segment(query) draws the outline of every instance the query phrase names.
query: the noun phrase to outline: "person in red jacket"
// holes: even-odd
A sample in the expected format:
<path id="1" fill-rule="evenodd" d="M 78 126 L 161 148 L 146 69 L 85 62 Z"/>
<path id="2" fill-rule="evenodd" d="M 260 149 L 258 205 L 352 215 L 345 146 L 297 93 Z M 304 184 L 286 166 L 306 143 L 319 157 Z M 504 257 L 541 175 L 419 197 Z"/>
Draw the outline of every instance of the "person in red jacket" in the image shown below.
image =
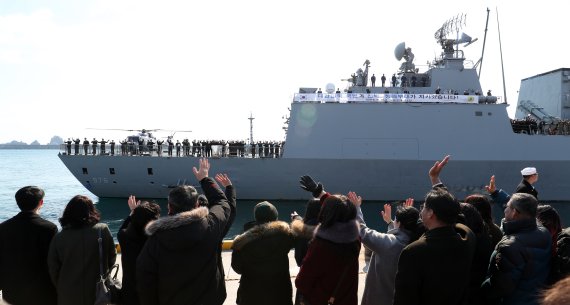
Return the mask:
<path id="1" fill-rule="evenodd" d="M 326 197 L 322 202 L 321 211 L 318 218 L 319 223 L 295 282 L 298 291 L 308 304 L 317 305 L 332 303 L 336 305 L 357 305 L 358 301 L 357 293 L 358 289 L 358 257 L 361 246 L 359 235 L 359 228 L 356 218 L 356 207 L 343 195 L 331 195 L 323 191 L 320 182 L 317 186 L 313 180 L 312 187 L 302 187 L 320 198 Z"/>

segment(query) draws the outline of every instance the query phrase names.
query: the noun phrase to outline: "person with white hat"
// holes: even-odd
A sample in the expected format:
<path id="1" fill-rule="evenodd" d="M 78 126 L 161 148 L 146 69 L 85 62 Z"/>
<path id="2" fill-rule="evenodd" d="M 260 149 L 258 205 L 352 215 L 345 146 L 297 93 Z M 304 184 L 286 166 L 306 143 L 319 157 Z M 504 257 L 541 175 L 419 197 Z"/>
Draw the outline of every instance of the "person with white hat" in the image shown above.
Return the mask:
<path id="1" fill-rule="evenodd" d="M 538 191 L 534 188 L 533 184 L 537 182 L 538 178 L 538 173 L 535 167 L 527 167 L 521 170 L 523 178 L 520 184 L 516 187 L 515 193 L 525 193 L 533 195 L 538 200 Z"/>

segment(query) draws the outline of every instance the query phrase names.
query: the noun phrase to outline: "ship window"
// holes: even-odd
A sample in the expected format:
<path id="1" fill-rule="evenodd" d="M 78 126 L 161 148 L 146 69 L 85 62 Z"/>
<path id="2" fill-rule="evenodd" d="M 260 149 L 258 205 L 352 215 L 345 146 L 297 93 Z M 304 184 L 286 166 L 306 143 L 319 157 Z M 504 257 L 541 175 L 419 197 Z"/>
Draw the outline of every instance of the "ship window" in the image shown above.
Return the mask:
<path id="1" fill-rule="evenodd" d="M 476 111 L 475 114 L 475 116 L 482 116 L 482 112 L 480 111 Z"/>
<path id="2" fill-rule="evenodd" d="M 115 184 L 118 182 L 114 181 L 112 182 Z"/>
<path id="3" fill-rule="evenodd" d="M 150 184 L 154 184 L 153 180 L 152 182 L 151 180 Z"/>
<path id="4" fill-rule="evenodd" d="M 109 171 L 111 175 L 115 175 L 115 169 L 113 168 L 109 168 Z"/>
<path id="5" fill-rule="evenodd" d="M 82 171 L 85 176 L 86 174 L 87 176 L 88 172 L 87 168 L 82 168 Z"/>
<path id="6" fill-rule="evenodd" d="M 492 112 L 488 112 L 488 116 L 491 116 L 492 114 Z"/>
<path id="7" fill-rule="evenodd" d="M 153 175 L 153 169 L 151 168 L 147 168 L 147 171 L 148 175 Z"/>

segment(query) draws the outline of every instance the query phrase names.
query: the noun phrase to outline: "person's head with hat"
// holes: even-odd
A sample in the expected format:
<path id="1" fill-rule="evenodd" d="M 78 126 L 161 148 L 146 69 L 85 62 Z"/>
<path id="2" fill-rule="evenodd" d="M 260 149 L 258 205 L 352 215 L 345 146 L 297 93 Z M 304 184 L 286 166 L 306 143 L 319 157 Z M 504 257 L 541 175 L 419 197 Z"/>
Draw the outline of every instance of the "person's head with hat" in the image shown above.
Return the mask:
<path id="1" fill-rule="evenodd" d="M 274 205 L 267 201 L 263 201 L 255 205 L 253 212 L 254 216 L 254 220 L 247 222 L 243 225 L 243 230 L 244 232 L 258 225 L 261 225 L 270 222 L 278 220 L 278 211 Z"/>
<path id="2" fill-rule="evenodd" d="M 524 181 L 525 179 L 528 183 L 533 184 L 538 180 L 538 173 L 535 167 L 527 167 L 523 169 L 522 168 L 521 173 L 522 174 Z"/>
<path id="3" fill-rule="evenodd" d="M 275 206 L 269 202 L 268 201 L 264 201 L 259 203 L 254 207 L 254 216 L 256 224 L 259 225 L 267 223 L 272 221 L 276 221 L 278 218 L 278 212 Z"/>

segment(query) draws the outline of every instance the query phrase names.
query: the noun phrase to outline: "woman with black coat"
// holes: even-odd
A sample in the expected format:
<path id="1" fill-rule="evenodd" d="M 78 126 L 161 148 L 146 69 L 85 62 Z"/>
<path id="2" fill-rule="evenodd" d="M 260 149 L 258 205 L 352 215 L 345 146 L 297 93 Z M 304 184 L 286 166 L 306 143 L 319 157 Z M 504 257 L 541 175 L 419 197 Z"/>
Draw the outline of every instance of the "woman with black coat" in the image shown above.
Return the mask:
<path id="1" fill-rule="evenodd" d="M 136 201 L 136 197 L 131 195 L 128 200 L 128 204 L 131 211 L 130 215 L 125 219 L 117 235 L 121 251 L 121 260 L 123 271 L 121 295 L 123 305 L 136 305 L 140 304 L 136 287 L 136 260 L 144 245 L 147 239 L 147 236 L 144 231 L 145 227 L 150 221 L 158 219 L 160 215 L 160 207 L 155 202 L 140 201 Z"/>

